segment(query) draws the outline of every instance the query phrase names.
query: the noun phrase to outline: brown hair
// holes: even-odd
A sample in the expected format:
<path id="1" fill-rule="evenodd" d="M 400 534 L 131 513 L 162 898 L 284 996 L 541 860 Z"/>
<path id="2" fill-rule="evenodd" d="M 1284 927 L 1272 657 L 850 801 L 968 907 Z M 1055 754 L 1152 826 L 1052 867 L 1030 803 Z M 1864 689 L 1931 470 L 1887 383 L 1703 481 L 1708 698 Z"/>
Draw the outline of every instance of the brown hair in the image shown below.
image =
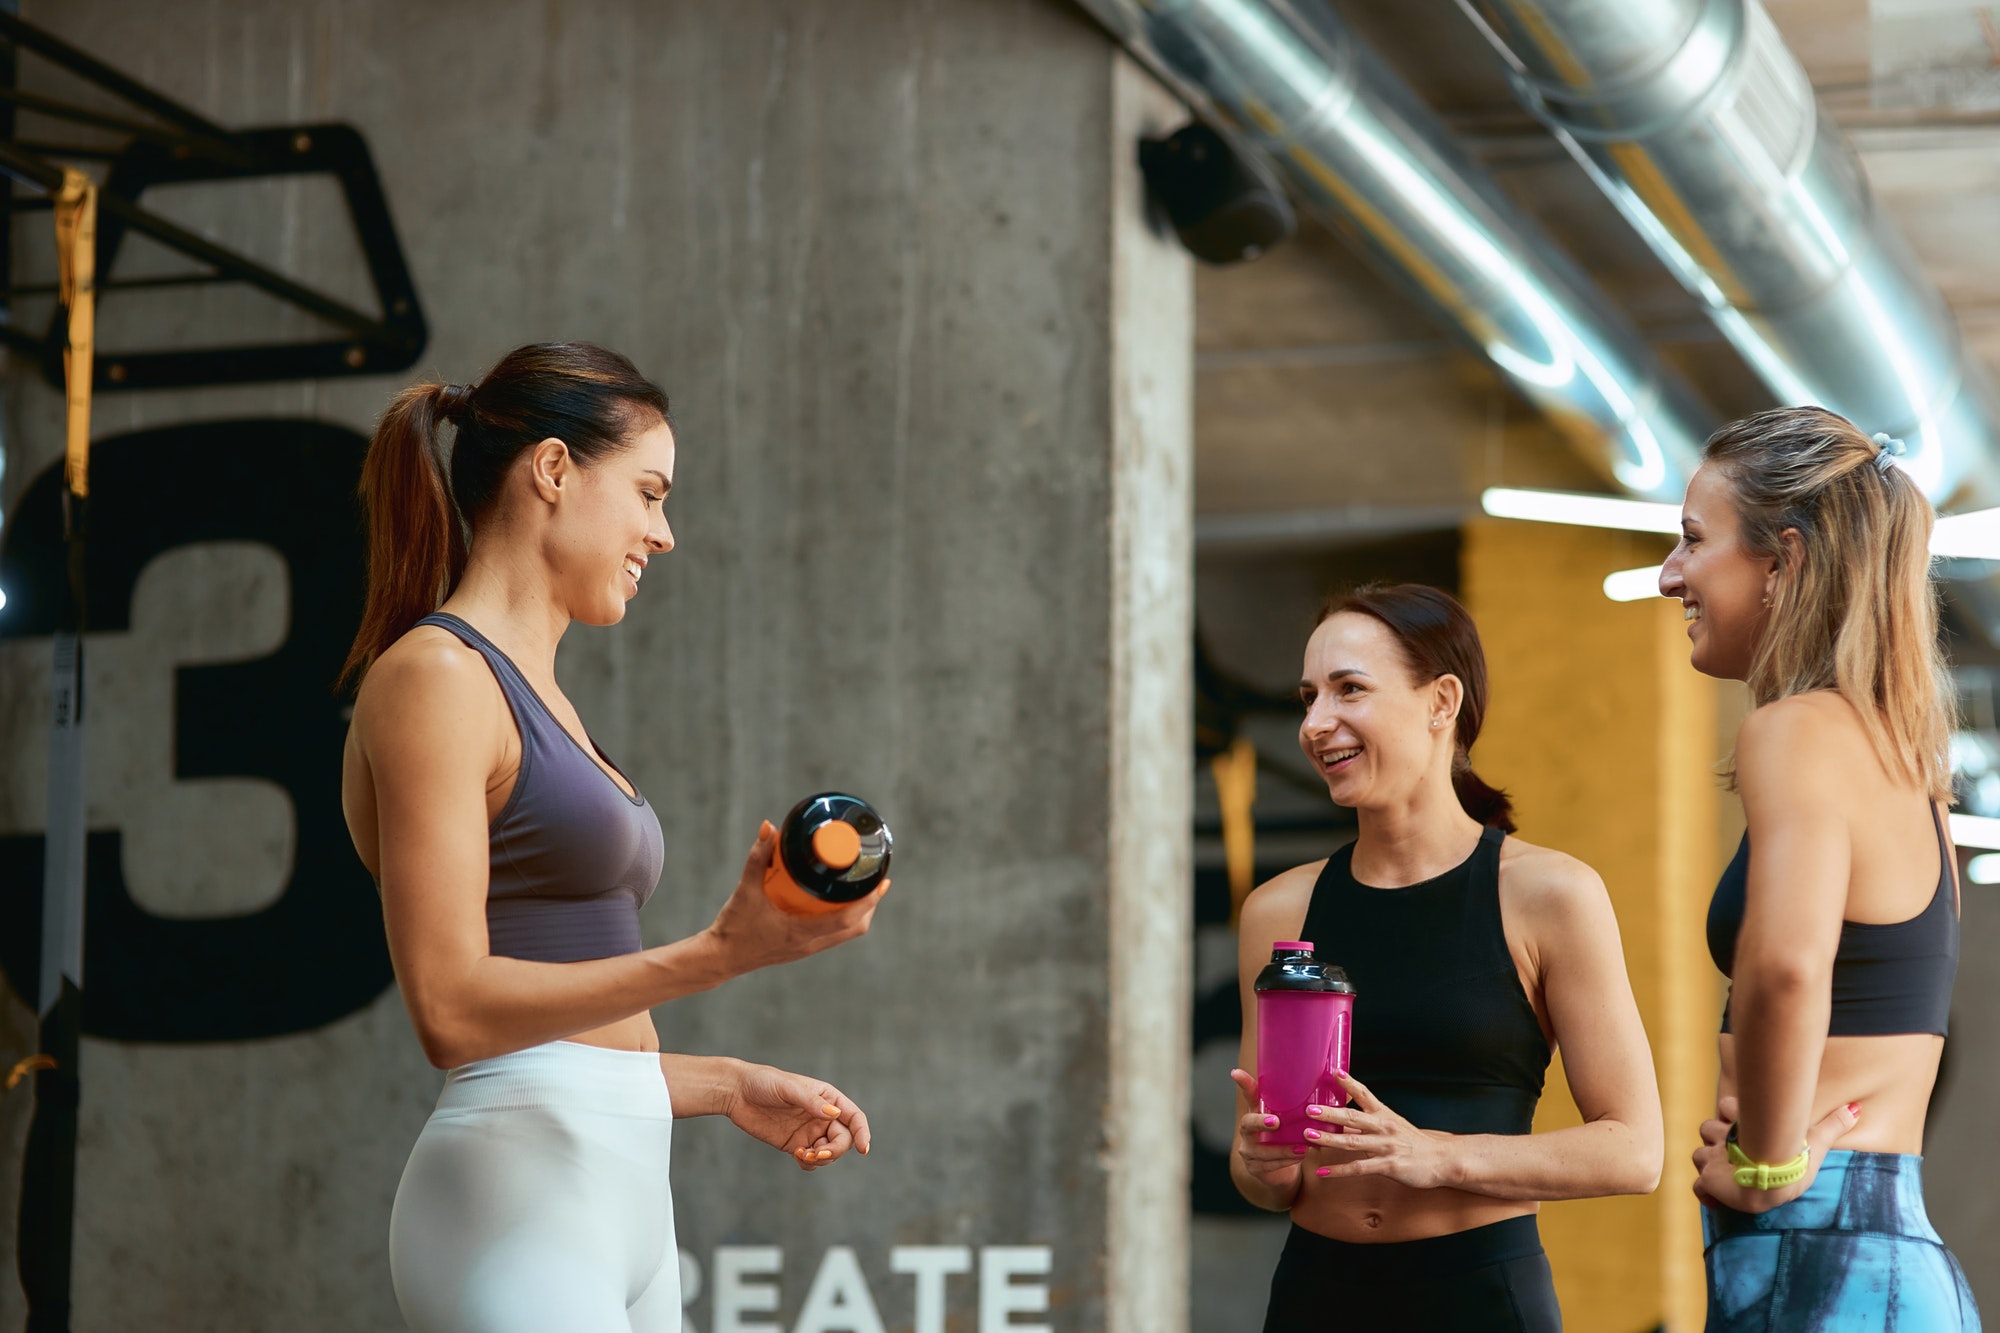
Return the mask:
<path id="1" fill-rule="evenodd" d="M 1452 783 L 1463 809 L 1478 822 L 1512 833 L 1517 830 L 1509 796 L 1480 779 L 1469 765 L 1469 752 L 1481 730 L 1488 692 L 1486 665 L 1477 627 L 1464 607 L 1448 593 L 1426 585 L 1405 583 L 1396 585 L 1371 584 L 1328 598 L 1315 625 L 1345 612 L 1366 615 L 1384 625 L 1396 637 L 1407 667 L 1421 685 L 1448 675 L 1458 678 L 1464 690 L 1456 720 Z"/>
<path id="2" fill-rule="evenodd" d="M 368 582 L 362 623 L 339 677 L 343 687 L 359 680 L 378 656 L 447 598 L 465 569 L 471 531 L 496 503 L 506 472 L 522 451 L 547 438 L 557 438 L 585 465 L 626 448 L 634 430 L 669 418 L 667 396 L 622 355 L 589 343 L 528 344 L 509 353 L 476 385 L 419 384 L 399 392 L 378 423 L 363 465 L 360 491 L 368 526 Z M 448 475 L 438 447 L 439 428 L 449 420 L 456 428 Z"/>
<path id="3" fill-rule="evenodd" d="M 1816 406 L 1770 410 L 1724 426 L 1708 441 L 1703 455 L 1730 484 L 1746 548 L 1782 563 L 1765 631 L 1754 653 L 1747 683 L 1756 706 L 1811 690 L 1835 690 L 1853 706 L 1879 758 L 1892 778 L 1949 801 L 1951 793 L 1948 748 L 1955 707 L 1939 651 L 1937 595 L 1929 573 L 1928 545 L 1935 514 L 1916 484 L 1885 457 L 1885 447 L 1846 419 Z M 1798 563 L 1787 559 L 1781 538 L 1785 530 L 1796 530 L 1804 551 Z"/>

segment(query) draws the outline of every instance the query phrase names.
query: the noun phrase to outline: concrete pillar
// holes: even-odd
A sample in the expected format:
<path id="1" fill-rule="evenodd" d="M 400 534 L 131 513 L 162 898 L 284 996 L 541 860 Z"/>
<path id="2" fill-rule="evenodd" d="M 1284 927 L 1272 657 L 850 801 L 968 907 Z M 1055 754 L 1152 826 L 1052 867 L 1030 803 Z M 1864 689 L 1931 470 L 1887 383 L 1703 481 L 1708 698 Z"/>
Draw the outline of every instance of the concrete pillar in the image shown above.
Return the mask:
<path id="1" fill-rule="evenodd" d="M 1057 0 L 867 0 L 689 5 L 256 0 L 141 16 L 112 0 L 23 5 L 24 15 L 230 126 L 347 120 L 370 139 L 434 335 L 420 370 L 465 380 L 520 341 L 586 337 L 624 350 L 669 389 L 681 435 L 673 519 L 679 541 L 615 631 L 574 631 L 558 667 L 586 722 L 662 813 L 669 856 L 644 932 L 659 943 L 704 926 L 734 880 L 757 820 L 826 785 L 876 800 L 898 833 L 894 889 L 869 940 L 657 1011 L 668 1048 L 737 1054 L 829 1077 L 870 1111 L 877 1151 L 810 1177 L 719 1121 L 683 1123 L 675 1186 L 693 1328 L 809 1330 L 809 1291 L 871 1328 L 920 1329 L 918 1290 L 941 1289 L 950 1328 L 1172 1331 L 1186 1322 L 1184 1135 L 1188 964 L 1191 282 L 1185 255 L 1145 226 L 1133 138 L 1178 118 L 1097 30 Z M 76 1328 L 395 1328 L 385 1253 L 388 1210 L 402 1162 L 436 1092 L 393 990 L 314 1030 L 191 1045 L 86 1041 Z M 326 608 L 297 582 L 316 555 L 204 536 L 139 574 L 129 625 L 92 643 L 91 827 L 122 832 L 122 874 L 144 912 L 195 918 L 252 911 L 283 896 L 326 813 L 255 777 L 192 779 L 177 761 L 176 665 L 267 654 Z M 364 432 L 400 378 L 104 395 L 98 436 L 241 418 L 307 417 Z M 179 215 L 334 287 L 354 275 L 336 197 L 298 185 L 178 200 Z M 0 831 L 22 856 L 41 830 L 48 639 L 10 637 L 0 611 Z M 59 400 L 19 365 L 12 371 L 5 498 L 12 507 L 60 448 Z M 104 340 L 186 337 L 234 316 L 219 292 L 166 308 L 104 302 Z M 10 1241 L 26 1093 L 0 1103 L 0 1241 Z M 330 486 L 246 502 L 342 515 L 350 492 Z M 149 498 L 173 521 L 176 485 L 214 485 L 191 450 L 184 476 Z M 10 997 L 0 1041 L 24 1054 L 33 1028 Z M 22 1315 L 12 1272 L 0 1273 L 0 1326 Z M 360 866 L 341 861 L 340 894 L 372 893 Z M 25 884 L 6 882 L 0 909 L 13 922 Z"/>
<path id="2" fill-rule="evenodd" d="M 1945 1059 L 1926 1128 L 1924 1171 L 1929 1216 L 1964 1269 L 1983 1311 L 2000 1307 L 2000 1213 L 1991 1183 L 1991 1112 L 2000 1083 L 1993 1061 L 1983 1057 L 2000 1042 L 2000 899 L 1991 886 L 1975 885 L 1963 876 L 1970 853 L 1960 853 L 1963 910 L 1961 956 L 1953 998 Z"/>
<path id="3" fill-rule="evenodd" d="M 1692 1333 L 1704 1317 L 1700 1235 L 1689 1157 L 1700 1121 L 1712 1113 L 1721 983 L 1704 951 L 1705 908 L 1715 874 L 1720 792 L 1714 773 L 1717 687 L 1690 667 L 1679 604 L 1657 600 L 1614 604 L 1600 590 L 1606 573 L 1659 562 L 1666 548 L 1656 537 L 1550 525 L 1479 521 L 1465 528 L 1462 588 L 1485 642 L 1492 692 L 1489 717 L 1473 758 L 1480 774 L 1513 795 L 1522 838 L 1575 855 L 1601 873 L 1617 912 L 1628 968 L 1649 1036 L 1666 1112 L 1666 1158 L 1661 1187 L 1651 1196 L 1554 1203 L 1543 1207 L 1541 1225 L 1568 1325 L 1585 1329 L 1649 1328 L 1662 1321 L 1674 1333 Z M 1579 1122 L 1557 1059 L 1535 1124 L 1538 1131 Z"/>

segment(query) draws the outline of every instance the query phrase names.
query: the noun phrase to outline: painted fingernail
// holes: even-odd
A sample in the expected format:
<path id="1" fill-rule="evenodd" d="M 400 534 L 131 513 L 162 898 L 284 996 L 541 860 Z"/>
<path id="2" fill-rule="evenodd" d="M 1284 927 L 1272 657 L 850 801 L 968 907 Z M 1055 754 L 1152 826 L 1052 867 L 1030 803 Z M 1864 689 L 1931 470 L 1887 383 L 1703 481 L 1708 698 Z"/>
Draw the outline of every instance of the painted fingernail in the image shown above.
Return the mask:
<path id="1" fill-rule="evenodd" d="M 1850 1115 L 1858 1118 L 1860 1112 L 1860 1108 L 1858 1103 L 1851 1102 L 1846 1105 L 1846 1109 Z"/>
<path id="2" fill-rule="evenodd" d="M 822 1160 L 830 1159 L 833 1155 L 831 1150 L 823 1149 L 818 1152 L 817 1156 Z"/>
<path id="3" fill-rule="evenodd" d="M 1316 1141 L 1322 1137 L 1321 1132 L 1314 1128 L 1307 1128 L 1304 1132 L 1305 1137 L 1309 1140 Z"/>
<path id="4" fill-rule="evenodd" d="M 1306 1109 L 1309 1115 L 1321 1115 L 1325 1113 L 1328 1108 L 1318 1105 L 1308 1105 Z"/>
<path id="5" fill-rule="evenodd" d="M 1276 1128 L 1280 1122 L 1278 1118 L 1274 1116 L 1266 1115 L 1264 1118 L 1264 1123 L 1267 1128 Z"/>
<path id="6" fill-rule="evenodd" d="M 1322 1167 L 1317 1169 L 1316 1175 L 1321 1178 L 1328 1178 L 1331 1174 L 1331 1167 Z"/>
<path id="7" fill-rule="evenodd" d="M 1307 1149 L 1303 1146 L 1294 1146 L 1292 1150 L 1295 1156 L 1302 1156 L 1307 1153 Z"/>
<path id="8" fill-rule="evenodd" d="M 832 1117 L 837 1117 L 840 1113 L 838 1107 L 831 1104 L 822 1104 L 822 1112 L 826 1115 Z"/>

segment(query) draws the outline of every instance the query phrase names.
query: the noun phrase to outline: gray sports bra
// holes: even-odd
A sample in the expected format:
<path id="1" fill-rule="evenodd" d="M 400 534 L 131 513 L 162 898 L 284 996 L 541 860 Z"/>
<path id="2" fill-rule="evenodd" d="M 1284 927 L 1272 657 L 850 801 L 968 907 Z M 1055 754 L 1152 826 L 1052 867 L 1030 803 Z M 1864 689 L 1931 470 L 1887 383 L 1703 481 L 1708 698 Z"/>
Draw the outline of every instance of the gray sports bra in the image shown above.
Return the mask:
<path id="1" fill-rule="evenodd" d="M 628 796 L 561 725 L 510 659 L 463 620 L 440 611 L 418 621 L 448 630 L 485 657 L 511 709 L 521 740 L 521 762 L 510 797 L 489 828 L 490 866 L 487 912 L 491 954 L 545 962 L 579 961 L 636 952 L 642 948 L 637 911 L 654 893 L 663 863 L 663 839 L 658 818 L 642 796 Z"/>

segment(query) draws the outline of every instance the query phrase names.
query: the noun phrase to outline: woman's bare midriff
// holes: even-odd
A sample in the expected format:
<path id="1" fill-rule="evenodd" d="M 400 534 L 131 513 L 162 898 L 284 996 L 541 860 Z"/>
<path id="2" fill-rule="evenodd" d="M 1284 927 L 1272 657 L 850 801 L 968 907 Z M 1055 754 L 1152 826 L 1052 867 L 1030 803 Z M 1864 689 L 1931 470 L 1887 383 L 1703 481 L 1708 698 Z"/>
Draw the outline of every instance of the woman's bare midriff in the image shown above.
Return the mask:
<path id="1" fill-rule="evenodd" d="M 1464 1231 L 1539 1211 L 1539 1204 L 1532 1201 L 1508 1201 L 1451 1189 L 1416 1189 L 1380 1178 L 1318 1179 L 1308 1165 L 1305 1183 L 1290 1215 L 1301 1228 L 1335 1240 L 1359 1243 L 1387 1243 L 1423 1239 Z"/>
<path id="2" fill-rule="evenodd" d="M 582 1032 L 565 1039 L 572 1042 L 609 1049 L 650 1052 L 659 1052 L 661 1043 L 649 1012 L 632 1015 L 625 1019 Z"/>
<path id="3" fill-rule="evenodd" d="M 1861 1117 L 1855 1127 L 1833 1146 L 1838 1149 L 1885 1153 L 1921 1154 L 1926 1118 L 1945 1039 L 1930 1033 L 1863 1037 L 1829 1037 L 1826 1041 L 1811 1113 L 1814 1123 L 1847 1102 L 1858 1105 Z M 1736 1095 L 1733 1036 L 1720 1035 L 1718 1097 Z"/>

